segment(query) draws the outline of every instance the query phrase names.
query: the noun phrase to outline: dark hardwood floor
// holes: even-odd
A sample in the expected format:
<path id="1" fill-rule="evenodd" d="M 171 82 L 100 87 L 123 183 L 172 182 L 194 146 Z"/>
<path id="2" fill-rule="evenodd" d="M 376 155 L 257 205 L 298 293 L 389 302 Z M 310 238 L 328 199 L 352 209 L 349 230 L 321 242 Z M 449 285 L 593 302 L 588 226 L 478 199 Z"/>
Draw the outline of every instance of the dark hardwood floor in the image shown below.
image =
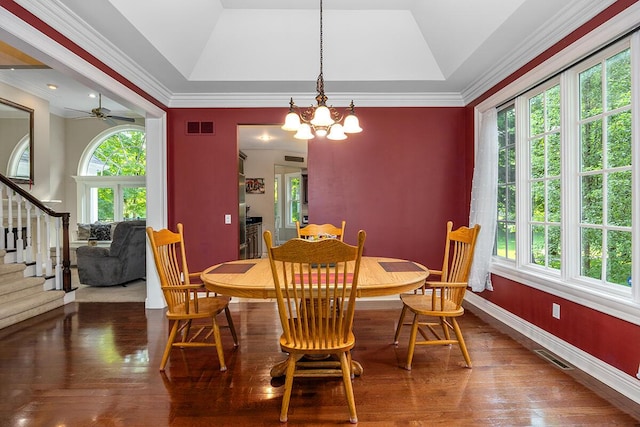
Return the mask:
<path id="1" fill-rule="evenodd" d="M 75 303 L 0 331 L 0 426 L 277 426 L 283 387 L 281 379 L 270 379 L 269 368 L 284 357 L 277 344 L 280 327 L 274 303 L 242 302 L 231 306 L 241 346 L 234 350 L 228 329 L 222 332 L 228 371 L 220 372 L 214 348 L 173 350 L 165 374 L 158 371 L 168 329 L 162 310 L 145 310 L 142 303 Z M 409 330 L 405 327 L 398 347 L 391 345 L 400 307 L 399 302 L 358 302 L 354 331 L 358 340 L 352 357 L 363 364 L 364 374 L 353 381 L 360 426 L 603 426 L 640 426 L 640 406 L 576 370 L 563 371 L 531 351 L 536 346 L 503 328 L 496 328 L 468 311 L 460 321 L 474 365 L 472 369 L 463 368 L 463 359 L 457 347 L 417 348 L 411 372 L 399 368 L 404 364 Z M 340 379 L 308 379 L 294 383 L 288 425 L 325 425 L 348 424 L 348 413 Z"/>

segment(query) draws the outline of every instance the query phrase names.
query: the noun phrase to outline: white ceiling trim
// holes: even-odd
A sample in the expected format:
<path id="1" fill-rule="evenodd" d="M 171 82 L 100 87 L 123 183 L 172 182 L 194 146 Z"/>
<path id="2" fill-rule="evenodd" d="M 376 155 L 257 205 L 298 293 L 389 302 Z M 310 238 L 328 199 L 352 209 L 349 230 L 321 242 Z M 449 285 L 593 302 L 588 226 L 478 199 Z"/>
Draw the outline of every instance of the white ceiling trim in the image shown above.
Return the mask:
<path id="1" fill-rule="evenodd" d="M 574 29 L 612 4 L 615 0 L 591 0 L 588 6 L 580 5 L 568 6 L 561 10 L 548 24 L 548 28 L 554 29 L 547 32 L 538 32 L 537 35 L 524 40 L 511 52 L 506 53 L 504 57 L 510 60 L 497 64 L 490 73 L 480 76 L 462 91 L 461 95 L 465 103 L 469 103 L 503 80 L 567 35 Z"/>
<path id="2" fill-rule="evenodd" d="M 627 9 L 624 14 L 619 15 L 611 19 L 578 41 L 568 46 L 545 62 L 485 100 L 476 107 L 477 111 L 482 112 L 499 105 L 534 86 L 551 75 L 557 72 L 568 64 L 578 61 L 623 35 L 639 25 L 640 21 L 640 3 L 637 3 Z"/>
<path id="3" fill-rule="evenodd" d="M 290 96 L 294 99 L 297 106 L 304 107 L 316 104 L 315 93 L 292 93 L 285 96 L 280 93 L 265 94 L 261 93 L 229 93 L 225 94 L 209 93 L 202 93 L 196 94 L 186 93 L 184 94 L 174 94 L 168 106 L 172 108 L 239 108 L 262 107 L 288 107 Z M 336 108 L 347 107 L 353 99 L 356 108 L 361 107 L 461 107 L 466 105 L 459 93 L 360 93 L 348 94 L 344 93 L 334 94 L 329 93 L 327 104 Z"/>
<path id="4" fill-rule="evenodd" d="M 95 83 L 104 88 L 108 88 L 113 93 L 137 106 L 142 110 L 154 115 L 162 115 L 163 111 L 154 104 L 127 88 L 110 76 L 98 69 L 55 41 L 21 20 L 17 19 L 4 8 L 0 8 L 0 27 L 21 41 L 28 40 L 30 45 L 38 51 L 45 52 L 60 67 L 74 73 L 77 79 L 84 79 Z"/>
<path id="5" fill-rule="evenodd" d="M 142 68 L 107 39 L 98 33 L 64 5 L 56 0 L 50 0 L 43 2 L 36 0 L 14 0 L 19 4 L 44 21 L 88 52 L 147 93 L 163 104 L 168 105 L 172 95 L 170 90 Z"/>

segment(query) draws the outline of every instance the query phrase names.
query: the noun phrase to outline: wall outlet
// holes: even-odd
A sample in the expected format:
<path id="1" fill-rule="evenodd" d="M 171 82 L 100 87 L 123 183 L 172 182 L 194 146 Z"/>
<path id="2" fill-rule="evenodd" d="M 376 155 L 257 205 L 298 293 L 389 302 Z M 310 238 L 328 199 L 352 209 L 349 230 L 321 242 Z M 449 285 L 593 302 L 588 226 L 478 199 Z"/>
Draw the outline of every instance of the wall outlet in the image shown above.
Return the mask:
<path id="1" fill-rule="evenodd" d="M 225 214 L 225 219 L 224 217 L 225 223 L 226 224 L 231 224 L 231 214 Z"/>
<path id="2" fill-rule="evenodd" d="M 556 303 L 553 303 L 552 306 L 552 316 L 557 319 L 560 319 L 560 305 Z"/>

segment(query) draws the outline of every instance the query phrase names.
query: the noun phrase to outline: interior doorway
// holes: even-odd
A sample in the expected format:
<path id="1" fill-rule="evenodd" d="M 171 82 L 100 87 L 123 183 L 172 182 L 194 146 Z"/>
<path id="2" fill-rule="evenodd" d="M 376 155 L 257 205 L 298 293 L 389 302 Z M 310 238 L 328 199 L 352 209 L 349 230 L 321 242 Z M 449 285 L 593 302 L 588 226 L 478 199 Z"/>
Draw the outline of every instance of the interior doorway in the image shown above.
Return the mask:
<path id="1" fill-rule="evenodd" d="M 262 183 L 260 191 L 245 192 L 246 218 L 261 218 L 261 231 L 270 230 L 276 242 L 282 242 L 296 235 L 295 223 L 291 220 L 302 220 L 308 206 L 304 203 L 303 182 L 302 178 L 307 172 L 307 140 L 295 140 L 291 132 L 283 131 L 280 124 L 270 125 L 238 125 L 238 148 L 246 157 L 243 163 L 245 180 Z M 292 186 L 293 196 L 299 198 L 299 206 L 292 197 L 291 191 L 286 192 L 287 185 Z M 259 240 L 264 245 L 261 235 Z M 247 226 L 240 223 L 239 227 Z M 266 253 L 263 247 L 262 254 Z"/>

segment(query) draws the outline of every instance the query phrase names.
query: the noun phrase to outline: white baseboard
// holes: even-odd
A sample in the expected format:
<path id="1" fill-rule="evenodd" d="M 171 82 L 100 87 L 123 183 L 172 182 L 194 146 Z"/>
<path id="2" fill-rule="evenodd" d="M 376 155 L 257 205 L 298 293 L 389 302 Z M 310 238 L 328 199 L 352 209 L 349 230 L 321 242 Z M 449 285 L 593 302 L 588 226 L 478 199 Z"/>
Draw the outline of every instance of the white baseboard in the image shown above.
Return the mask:
<path id="1" fill-rule="evenodd" d="M 568 362 L 637 403 L 640 404 L 640 381 L 632 376 L 608 364 L 586 352 L 564 341 L 553 335 L 471 292 L 466 292 L 465 301 L 539 344 Z"/>

